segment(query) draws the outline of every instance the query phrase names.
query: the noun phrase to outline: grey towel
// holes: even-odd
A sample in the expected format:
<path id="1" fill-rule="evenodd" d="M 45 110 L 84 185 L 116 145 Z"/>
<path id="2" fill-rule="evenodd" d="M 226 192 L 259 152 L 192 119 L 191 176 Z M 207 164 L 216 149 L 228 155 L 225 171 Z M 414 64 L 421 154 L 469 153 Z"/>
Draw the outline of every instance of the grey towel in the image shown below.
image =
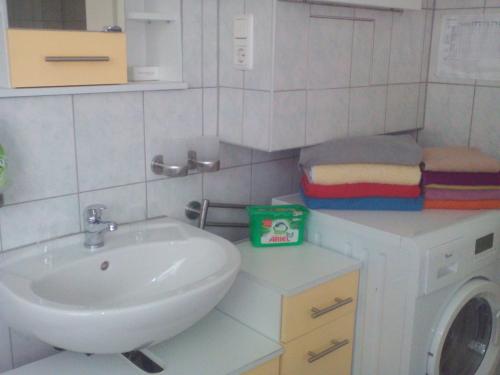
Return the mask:
<path id="1" fill-rule="evenodd" d="M 387 135 L 383 136 L 365 136 L 333 140 L 328 142 L 302 149 L 299 163 L 302 167 L 307 169 L 317 165 L 344 164 L 382 164 L 405 165 L 418 165 L 422 162 L 423 156 L 423 150 L 415 141 L 411 136 L 406 135 L 390 136 Z"/>

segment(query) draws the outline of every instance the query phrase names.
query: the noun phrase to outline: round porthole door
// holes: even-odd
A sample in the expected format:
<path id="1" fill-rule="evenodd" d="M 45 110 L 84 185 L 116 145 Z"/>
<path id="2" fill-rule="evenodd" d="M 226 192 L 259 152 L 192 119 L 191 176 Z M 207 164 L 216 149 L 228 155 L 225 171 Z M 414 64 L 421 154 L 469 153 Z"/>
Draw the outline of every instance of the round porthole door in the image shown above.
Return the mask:
<path id="1" fill-rule="evenodd" d="M 500 355 L 499 319 L 500 303 L 500 285 L 484 280 L 473 280 L 465 285 L 455 294 L 445 310 L 437 327 L 428 357 L 428 375 L 493 375 Z"/>

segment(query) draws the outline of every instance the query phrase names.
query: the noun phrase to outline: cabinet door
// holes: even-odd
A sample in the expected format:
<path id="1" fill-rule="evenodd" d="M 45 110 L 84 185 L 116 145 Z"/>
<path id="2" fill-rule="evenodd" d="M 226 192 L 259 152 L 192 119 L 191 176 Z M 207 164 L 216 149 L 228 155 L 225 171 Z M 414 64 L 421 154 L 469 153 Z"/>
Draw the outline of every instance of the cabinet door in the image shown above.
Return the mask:
<path id="1" fill-rule="evenodd" d="M 127 83 L 126 39 L 124 33 L 112 33 L 76 31 L 9 29 L 7 34 L 11 87 L 40 87 L 109 84 L 116 84 Z"/>
<path id="2" fill-rule="evenodd" d="M 244 374 L 241 375 L 279 375 L 279 357 L 278 357 L 261 365 L 254 369 L 244 373 Z"/>
<path id="3" fill-rule="evenodd" d="M 283 298 L 282 309 L 282 320 L 281 341 L 286 343 L 292 340 L 332 321 L 343 315 L 355 312 L 356 308 L 358 288 L 359 272 L 353 272 L 348 274 L 294 296 Z"/>
<path id="4" fill-rule="evenodd" d="M 285 353 L 281 356 L 280 375 L 347 375 L 351 374 L 354 327 L 355 316 L 354 313 L 343 316 L 334 321 L 284 345 Z"/>

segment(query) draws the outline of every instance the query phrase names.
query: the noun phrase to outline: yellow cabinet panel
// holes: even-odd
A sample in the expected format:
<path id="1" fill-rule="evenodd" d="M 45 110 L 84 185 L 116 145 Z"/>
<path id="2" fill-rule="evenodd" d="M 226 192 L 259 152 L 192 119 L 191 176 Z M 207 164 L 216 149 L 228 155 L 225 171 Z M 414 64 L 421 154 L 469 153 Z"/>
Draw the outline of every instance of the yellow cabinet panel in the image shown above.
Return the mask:
<path id="1" fill-rule="evenodd" d="M 298 295 L 289 297 L 284 297 L 282 303 L 282 316 L 281 341 L 285 343 L 307 333 L 348 313 L 354 314 L 356 308 L 359 272 L 353 272 L 304 292 Z"/>
<path id="2" fill-rule="evenodd" d="M 354 324 L 355 320 L 354 314 L 348 314 L 328 324 L 284 345 L 285 352 L 282 356 L 280 365 L 281 375 L 351 375 Z"/>
<path id="3" fill-rule="evenodd" d="M 118 84 L 127 83 L 127 58 L 125 33 L 113 33 L 78 31 L 10 29 L 7 32 L 11 87 L 39 87 L 85 85 L 108 84 Z"/>
<path id="4" fill-rule="evenodd" d="M 243 374 L 241 375 L 279 375 L 279 357 L 265 363 L 254 369 Z"/>

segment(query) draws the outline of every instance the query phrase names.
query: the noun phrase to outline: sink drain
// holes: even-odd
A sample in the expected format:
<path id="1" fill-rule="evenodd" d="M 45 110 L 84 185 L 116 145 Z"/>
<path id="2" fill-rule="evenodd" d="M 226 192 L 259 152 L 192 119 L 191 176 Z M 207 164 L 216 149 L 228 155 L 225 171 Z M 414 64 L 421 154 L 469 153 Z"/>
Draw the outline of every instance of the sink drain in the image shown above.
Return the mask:
<path id="1" fill-rule="evenodd" d="M 101 263 L 100 268 L 103 271 L 107 270 L 109 267 L 109 262 L 107 261 L 105 261 Z"/>

